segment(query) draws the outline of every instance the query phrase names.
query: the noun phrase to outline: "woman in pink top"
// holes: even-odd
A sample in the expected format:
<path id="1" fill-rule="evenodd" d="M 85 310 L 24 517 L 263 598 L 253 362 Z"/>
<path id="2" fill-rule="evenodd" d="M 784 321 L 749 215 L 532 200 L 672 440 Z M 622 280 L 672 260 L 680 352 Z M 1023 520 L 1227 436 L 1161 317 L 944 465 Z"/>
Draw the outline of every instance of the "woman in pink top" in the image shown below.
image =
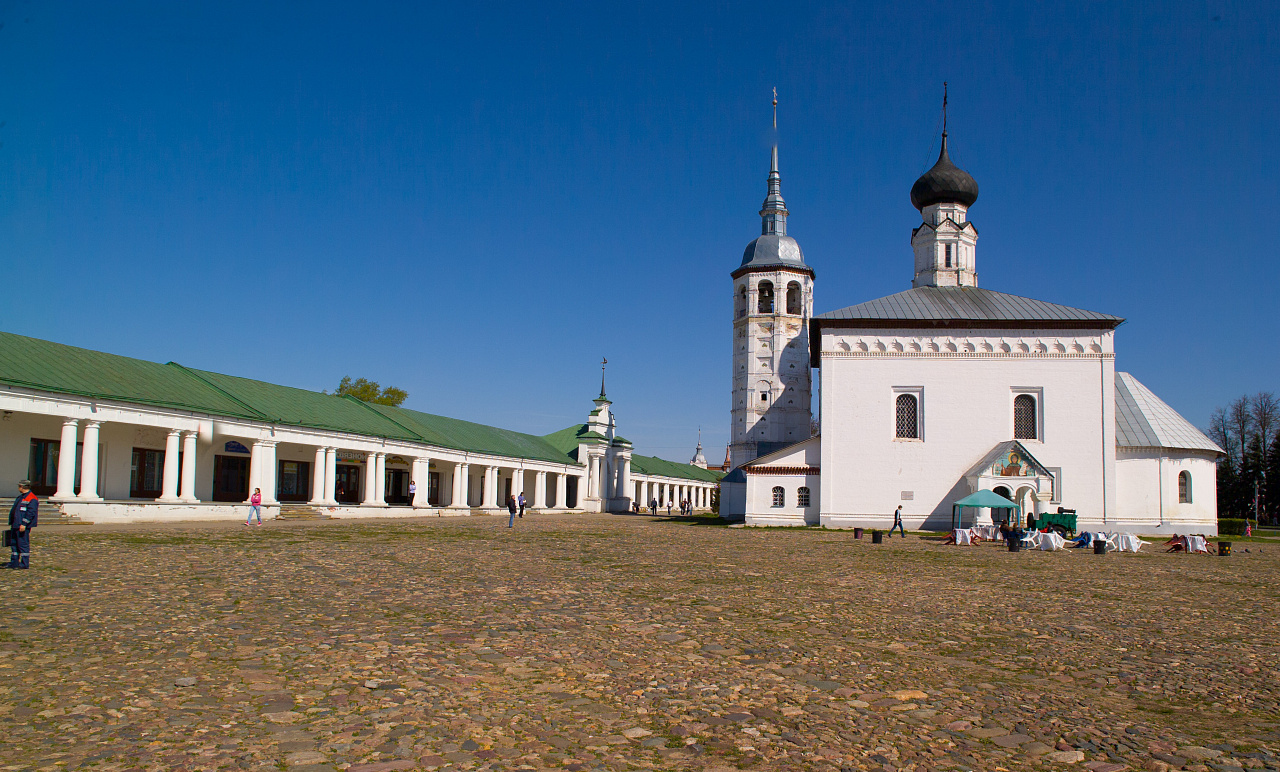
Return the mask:
<path id="1" fill-rule="evenodd" d="M 248 526 L 256 513 L 257 519 L 257 523 L 260 527 L 262 523 L 261 512 L 261 495 L 260 488 L 255 488 L 253 493 L 250 498 L 250 513 L 244 525 Z"/>

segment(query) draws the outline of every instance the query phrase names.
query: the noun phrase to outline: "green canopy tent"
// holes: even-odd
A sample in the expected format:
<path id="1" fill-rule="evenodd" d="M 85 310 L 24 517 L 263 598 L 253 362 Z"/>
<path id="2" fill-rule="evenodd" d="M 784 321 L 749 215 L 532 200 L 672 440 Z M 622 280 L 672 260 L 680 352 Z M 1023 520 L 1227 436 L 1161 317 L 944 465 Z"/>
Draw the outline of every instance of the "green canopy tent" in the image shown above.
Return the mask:
<path id="1" fill-rule="evenodd" d="M 1020 507 L 1015 503 L 989 490 L 980 490 L 953 503 L 952 529 L 962 527 L 962 507 L 1018 510 L 1019 521 L 1021 517 Z"/>

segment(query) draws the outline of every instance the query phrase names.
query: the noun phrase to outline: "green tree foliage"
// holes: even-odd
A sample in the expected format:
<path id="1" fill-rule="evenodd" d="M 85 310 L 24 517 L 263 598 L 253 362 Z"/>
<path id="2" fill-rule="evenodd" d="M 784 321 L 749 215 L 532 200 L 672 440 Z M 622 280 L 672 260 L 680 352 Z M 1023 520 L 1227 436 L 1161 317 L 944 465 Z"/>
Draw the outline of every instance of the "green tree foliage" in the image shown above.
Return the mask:
<path id="1" fill-rule="evenodd" d="M 1280 521 L 1280 401 L 1272 392 L 1261 392 L 1254 395 L 1241 396 L 1226 407 L 1214 410 L 1208 434 L 1228 454 L 1218 467 L 1218 509 L 1220 518 L 1256 518 L 1263 523 Z"/>
<path id="2" fill-rule="evenodd" d="M 401 389 L 390 386 L 383 388 L 379 383 L 370 381 L 364 378 L 353 379 L 349 376 L 344 376 L 334 393 L 339 396 L 350 396 L 365 402 L 394 406 L 399 406 L 407 399 L 408 393 Z"/>

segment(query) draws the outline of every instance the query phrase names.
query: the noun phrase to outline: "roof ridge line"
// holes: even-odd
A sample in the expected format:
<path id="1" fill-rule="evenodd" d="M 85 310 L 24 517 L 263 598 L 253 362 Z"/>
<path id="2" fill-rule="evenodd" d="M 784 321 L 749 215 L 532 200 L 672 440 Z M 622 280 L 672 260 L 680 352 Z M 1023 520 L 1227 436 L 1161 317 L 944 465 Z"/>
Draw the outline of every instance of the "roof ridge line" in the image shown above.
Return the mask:
<path id="1" fill-rule="evenodd" d="M 427 439 L 390 416 L 375 408 L 371 404 L 347 394 L 343 394 L 339 398 L 351 400 L 399 427 L 423 443 L 430 445 Z M 384 440 L 389 438 L 383 437 Z"/>
<path id="2" fill-rule="evenodd" d="M 255 408 L 197 373 L 193 370 L 171 360 L 166 366 L 173 367 L 204 384 L 261 419 L 270 423 L 287 423 L 281 419 L 272 417 Z"/>

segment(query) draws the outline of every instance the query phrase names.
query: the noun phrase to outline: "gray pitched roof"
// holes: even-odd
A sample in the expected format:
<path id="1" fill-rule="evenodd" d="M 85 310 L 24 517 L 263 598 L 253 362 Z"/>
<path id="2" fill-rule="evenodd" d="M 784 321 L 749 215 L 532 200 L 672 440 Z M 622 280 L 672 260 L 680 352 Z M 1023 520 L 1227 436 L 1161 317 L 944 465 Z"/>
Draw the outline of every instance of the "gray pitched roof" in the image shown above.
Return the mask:
<path id="1" fill-rule="evenodd" d="M 816 316 L 816 320 L 842 322 L 872 322 L 881 327 L 886 322 L 963 322 L 981 324 L 996 322 L 1036 322 L 1112 328 L 1124 321 L 1121 317 L 1089 311 L 975 287 L 932 287 L 920 287 Z"/>
<path id="2" fill-rule="evenodd" d="M 1117 371 L 1115 382 L 1117 447 L 1148 447 L 1201 450 L 1224 453 L 1215 443 L 1130 374 Z"/>

